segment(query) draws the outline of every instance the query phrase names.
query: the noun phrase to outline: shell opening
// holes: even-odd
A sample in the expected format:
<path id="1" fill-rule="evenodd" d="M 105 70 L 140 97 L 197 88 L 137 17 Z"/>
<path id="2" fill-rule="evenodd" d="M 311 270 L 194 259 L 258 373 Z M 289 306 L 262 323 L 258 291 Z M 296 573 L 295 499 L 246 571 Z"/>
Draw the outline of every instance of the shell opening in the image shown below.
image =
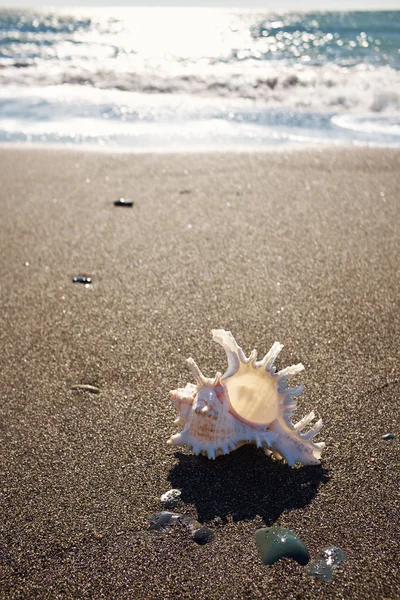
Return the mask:
<path id="1" fill-rule="evenodd" d="M 235 375 L 224 380 L 231 408 L 238 418 L 247 423 L 263 426 L 267 426 L 275 420 L 280 414 L 279 395 L 277 389 L 277 383 L 274 376 L 263 369 L 255 369 L 242 364 L 240 369 Z"/>

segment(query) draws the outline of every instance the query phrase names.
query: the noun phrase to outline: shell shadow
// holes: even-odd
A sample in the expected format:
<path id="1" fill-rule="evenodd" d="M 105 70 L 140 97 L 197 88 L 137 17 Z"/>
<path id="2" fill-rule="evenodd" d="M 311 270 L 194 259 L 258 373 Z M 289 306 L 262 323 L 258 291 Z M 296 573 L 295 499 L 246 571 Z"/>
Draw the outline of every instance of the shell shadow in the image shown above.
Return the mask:
<path id="1" fill-rule="evenodd" d="M 173 487 L 181 490 L 181 502 L 196 506 L 199 522 L 209 521 L 217 517 L 224 521 L 230 516 L 234 521 L 249 520 L 261 515 L 267 526 L 274 522 L 285 511 L 301 508 L 309 504 L 316 495 L 320 485 L 326 483 L 329 478 L 327 470 L 320 466 L 304 466 L 297 468 L 290 467 L 286 464 L 275 461 L 265 455 L 264 451 L 252 445 L 246 445 L 228 455 L 220 457 L 213 461 L 201 456 L 187 455 L 179 452 L 175 454 L 179 461 L 169 472 L 168 479 Z"/>

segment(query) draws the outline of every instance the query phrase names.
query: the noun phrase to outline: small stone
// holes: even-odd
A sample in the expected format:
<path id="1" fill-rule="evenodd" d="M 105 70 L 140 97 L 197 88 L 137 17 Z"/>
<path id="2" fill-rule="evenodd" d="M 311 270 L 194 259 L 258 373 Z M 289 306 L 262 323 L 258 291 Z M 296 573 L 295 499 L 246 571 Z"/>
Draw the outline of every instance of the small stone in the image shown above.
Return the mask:
<path id="1" fill-rule="evenodd" d="M 175 524 L 180 516 L 180 515 L 169 512 L 163 512 L 159 513 L 155 513 L 149 518 L 150 526 L 150 530 L 154 530 L 158 531 L 165 530 L 171 525 Z"/>
<path id="2" fill-rule="evenodd" d="M 208 543 L 212 540 L 213 536 L 213 535 L 212 531 L 205 527 L 201 527 L 197 529 L 196 529 L 193 534 L 193 540 L 200 545 L 204 545 Z"/>
<path id="3" fill-rule="evenodd" d="M 93 530 L 93 536 L 98 539 L 102 539 L 103 538 L 103 534 L 102 533 L 97 531 L 98 530 Z"/>
<path id="4" fill-rule="evenodd" d="M 193 540 L 198 544 L 203 545 L 211 541 L 213 535 L 211 531 L 205 527 L 201 526 L 199 522 L 189 516 L 171 512 L 161 512 L 153 514 L 149 519 L 150 530 L 157 531 L 163 531 L 167 530 L 171 527 L 178 525 L 183 526 L 189 531 Z"/>
<path id="5" fill-rule="evenodd" d="M 191 190 L 189 189 L 183 189 L 182 191 L 181 189 L 179 193 L 182 195 L 185 194 L 190 194 L 191 192 Z"/>
<path id="6" fill-rule="evenodd" d="M 260 529 L 256 531 L 255 538 L 256 544 L 260 552 L 263 564 L 270 566 L 282 558 L 292 558 L 302 565 L 306 565 L 309 560 L 309 553 L 307 548 L 301 540 L 297 537 L 295 533 L 287 529 L 277 526 Z"/>
<path id="7" fill-rule="evenodd" d="M 321 580 L 329 582 L 332 581 L 333 575 L 333 570 L 342 565 L 345 560 L 345 553 L 340 547 L 332 546 L 324 549 L 317 554 L 315 559 L 308 566 L 306 570 L 307 574 Z"/>
<path id="8" fill-rule="evenodd" d="M 90 277 L 82 276 L 75 276 L 72 281 L 75 283 L 79 283 L 87 285 L 92 283 L 92 279 Z"/>
<path id="9" fill-rule="evenodd" d="M 388 433 L 382 436 L 383 441 L 384 440 L 391 440 L 395 439 L 396 435 L 392 433 Z"/>
<path id="10" fill-rule="evenodd" d="M 161 497 L 161 501 L 167 508 L 171 508 L 175 506 L 179 501 L 181 495 L 181 491 L 178 489 L 170 489 L 170 490 L 164 493 Z"/>
<path id="11" fill-rule="evenodd" d="M 75 391 L 78 390 L 86 391 L 93 394 L 100 394 L 101 392 L 100 388 L 87 384 L 76 384 L 71 386 L 71 390 Z"/>
<path id="12" fill-rule="evenodd" d="M 133 205 L 133 201 L 128 199 L 122 198 L 122 197 L 114 201 L 114 206 L 119 206 L 132 207 Z"/>

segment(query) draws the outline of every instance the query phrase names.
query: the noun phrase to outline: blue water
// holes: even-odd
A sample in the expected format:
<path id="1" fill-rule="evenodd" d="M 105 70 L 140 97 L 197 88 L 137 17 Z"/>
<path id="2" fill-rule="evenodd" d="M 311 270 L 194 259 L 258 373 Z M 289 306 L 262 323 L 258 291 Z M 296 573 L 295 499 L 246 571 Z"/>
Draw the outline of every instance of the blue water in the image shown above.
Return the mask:
<path id="1" fill-rule="evenodd" d="M 142 150 L 260 149 L 278 145 L 330 144 L 400 145 L 400 11 L 297 13 L 278 14 L 239 10 L 163 8 L 92 8 L 53 10 L 0 10 L 0 142 L 59 144 L 116 149 Z"/>

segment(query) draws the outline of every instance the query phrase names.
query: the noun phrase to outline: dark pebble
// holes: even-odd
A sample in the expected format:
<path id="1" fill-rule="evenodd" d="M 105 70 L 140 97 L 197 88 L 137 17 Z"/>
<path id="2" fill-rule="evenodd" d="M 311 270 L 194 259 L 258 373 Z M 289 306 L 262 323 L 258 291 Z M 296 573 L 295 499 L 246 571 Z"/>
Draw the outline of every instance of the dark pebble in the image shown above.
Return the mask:
<path id="1" fill-rule="evenodd" d="M 133 202 L 134 201 L 123 198 L 120 198 L 115 201 L 114 202 L 114 206 L 120 206 L 131 207 L 133 206 Z"/>
<path id="2" fill-rule="evenodd" d="M 75 276 L 72 281 L 75 283 L 90 284 L 92 283 L 92 279 L 90 277 L 80 276 Z"/>
<path id="3" fill-rule="evenodd" d="M 382 436 L 383 441 L 384 440 L 391 440 L 395 439 L 396 435 L 392 433 L 388 433 Z"/>
<path id="4" fill-rule="evenodd" d="M 191 192 L 191 190 L 187 189 L 182 189 L 184 190 L 180 190 L 180 194 L 190 194 Z"/>
<path id="5" fill-rule="evenodd" d="M 204 545 L 208 543 L 212 540 L 213 534 L 209 529 L 205 527 L 201 527 L 201 528 L 195 530 L 193 536 L 192 536 L 194 541 L 200 545 Z"/>

